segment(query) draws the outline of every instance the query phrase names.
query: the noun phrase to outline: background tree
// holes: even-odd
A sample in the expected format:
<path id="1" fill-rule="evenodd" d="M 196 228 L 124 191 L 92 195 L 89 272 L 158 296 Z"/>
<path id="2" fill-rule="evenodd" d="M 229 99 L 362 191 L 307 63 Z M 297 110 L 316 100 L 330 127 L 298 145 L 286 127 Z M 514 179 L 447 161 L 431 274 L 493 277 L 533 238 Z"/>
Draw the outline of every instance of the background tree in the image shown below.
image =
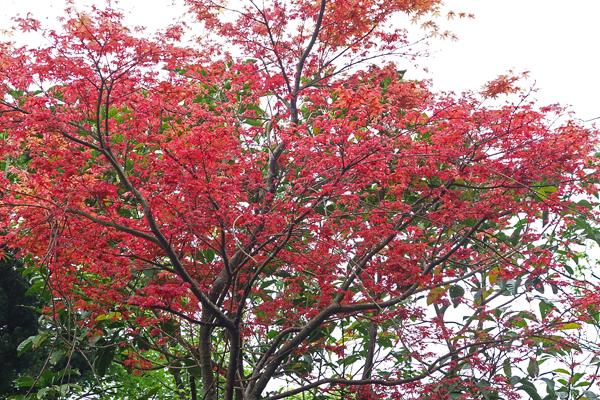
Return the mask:
<path id="1" fill-rule="evenodd" d="M 82 319 L 88 316 L 84 313 L 78 313 L 71 309 L 62 309 L 47 313 L 46 318 L 38 319 L 44 307 L 53 308 L 48 296 L 47 277 L 48 271 L 31 265 L 27 267 L 11 258 L 6 258 L 7 269 L 3 275 L 3 299 L 7 299 L 5 311 L 2 353 L 3 359 L 3 395 L 7 398 L 26 398 L 29 394 L 36 398 L 57 399 L 67 395 L 71 398 L 87 398 L 102 397 L 114 399 L 128 399 L 142 397 L 168 400 L 178 393 L 176 383 L 172 383 L 170 374 L 161 371 L 132 373 L 131 369 L 113 359 L 117 342 L 114 333 L 123 327 L 107 327 L 104 337 L 89 338 L 87 328 L 79 326 Z"/>
<path id="2" fill-rule="evenodd" d="M 7 253 L 0 261 L 0 395 L 8 397 L 8 395 L 15 394 L 12 382 L 21 376 L 36 373 L 42 368 L 43 360 L 38 354 L 27 353 L 18 358 L 18 346 L 25 340 L 38 333 L 38 314 L 30 308 L 40 308 L 42 301 L 37 296 L 28 293 L 30 286 L 29 282 L 22 276 L 22 266 Z"/>
<path id="3" fill-rule="evenodd" d="M 125 27 L 117 10 L 70 11 L 61 32 L 45 31 L 49 45 L 32 50 L 5 44 L 0 54 L 3 191 L 0 203 L 4 240 L 32 259 L 51 291 L 52 305 L 45 310 L 71 350 L 87 357 L 100 389 L 97 395 L 111 398 L 103 388 L 111 384 L 111 363 L 142 371 L 163 370 L 179 397 L 212 399 L 347 398 L 493 398 L 513 396 L 518 388 L 530 393 L 544 355 L 566 357 L 581 348 L 577 332 L 596 315 L 596 286 L 572 270 L 582 232 L 592 232 L 596 134 L 570 120 L 557 127 L 552 122 L 563 110 L 556 106 L 535 109 L 512 76 L 499 77 L 480 94 L 433 95 L 423 83 L 406 81 L 391 58 L 409 54 L 408 32 L 388 25 L 395 13 L 406 14 L 432 33 L 443 35 L 427 17 L 438 12 L 439 1 L 321 1 L 249 5 L 232 11 L 238 19 L 222 23 L 224 6 L 214 2 L 188 1 L 203 26 L 244 57 L 236 58 L 208 40 L 197 49 L 179 44 L 185 29 L 176 25 L 150 39 Z M 520 102 L 487 108 L 486 99 L 515 92 Z M 36 396 L 79 390 L 62 381 Z M 41 29 L 36 19 L 18 19 L 22 30 Z M 512 373 L 509 364 L 526 365 L 529 378 Z M 141 396 L 150 397 L 162 389 L 158 385 Z"/>

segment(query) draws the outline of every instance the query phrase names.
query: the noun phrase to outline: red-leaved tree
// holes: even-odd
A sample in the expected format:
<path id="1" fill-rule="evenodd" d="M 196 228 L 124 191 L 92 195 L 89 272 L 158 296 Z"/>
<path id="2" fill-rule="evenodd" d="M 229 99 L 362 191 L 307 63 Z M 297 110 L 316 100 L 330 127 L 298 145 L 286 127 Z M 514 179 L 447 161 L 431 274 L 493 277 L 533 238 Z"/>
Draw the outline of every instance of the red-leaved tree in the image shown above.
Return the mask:
<path id="1" fill-rule="evenodd" d="M 536 390 L 526 377 L 514 378 L 510 368 L 527 364 L 530 377 L 535 378 L 545 355 L 564 355 L 579 348 L 578 329 L 597 314 L 597 291 L 572 269 L 580 256 L 573 247 L 591 227 L 594 186 L 596 133 L 568 120 L 558 127 L 551 123 L 562 110 L 556 106 L 535 109 L 512 77 L 500 77 L 479 94 L 435 95 L 423 83 L 404 80 L 392 57 L 412 54 L 406 30 L 393 28 L 392 18 L 401 13 L 441 36 L 428 17 L 439 11 L 440 0 L 332 0 L 254 3 L 232 11 L 214 1 L 188 0 L 191 11 L 217 41 L 183 45 L 184 28 L 176 25 L 151 38 L 122 26 L 122 15 L 112 9 L 68 13 L 61 31 L 44 30 L 45 44 L 33 50 L 3 43 L 0 55 L 1 243 L 14 249 L 39 273 L 52 301 L 45 314 L 56 323 L 72 322 L 60 336 L 70 344 L 68 355 L 79 352 L 89 360 L 99 382 L 112 362 L 139 370 L 169 370 L 179 396 L 206 399 L 322 399 L 497 398 Z M 519 103 L 487 108 L 485 100 L 511 91 L 521 97 Z M 41 30 L 34 19 L 19 19 L 21 30 Z M 25 343 L 34 349 L 45 336 Z M 64 378 L 55 387 L 66 392 Z"/>

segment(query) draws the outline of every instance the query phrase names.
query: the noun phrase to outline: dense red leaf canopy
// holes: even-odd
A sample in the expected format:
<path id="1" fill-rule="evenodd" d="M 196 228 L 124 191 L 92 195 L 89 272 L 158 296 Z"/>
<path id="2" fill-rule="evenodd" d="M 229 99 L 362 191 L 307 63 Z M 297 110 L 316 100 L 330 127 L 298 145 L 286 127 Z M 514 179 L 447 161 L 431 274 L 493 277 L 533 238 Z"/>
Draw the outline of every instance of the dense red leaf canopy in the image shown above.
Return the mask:
<path id="1" fill-rule="evenodd" d="M 221 23 L 224 7 L 213 2 L 189 1 L 192 10 L 210 31 L 243 57 L 232 57 L 216 44 L 201 43 L 197 49 L 180 43 L 182 27 L 173 27 L 150 39 L 128 30 L 115 10 L 71 11 L 61 31 L 45 31 L 50 44 L 33 50 L 4 43 L 0 57 L 0 126 L 2 167 L 0 209 L 1 242 L 17 249 L 45 271 L 56 309 L 76 310 L 90 340 L 118 327 L 126 364 L 138 369 L 169 364 L 175 357 L 200 370 L 206 398 L 268 398 L 267 384 L 277 376 L 288 384 L 289 395 L 316 388 L 333 393 L 359 391 L 364 398 L 447 396 L 450 386 L 476 396 L 476 380 L 487 379 L 488 390 L 511 391 L 505 379 L 491 373 L 491 353 L 509 354 L 513 347 L 534 348 L 528 338 L 556 335 L 564 324 L 581 320 L 592 302 L 561 289 L 573 284 L 567 273 L 575 221 L 591 216 L 589 207 L 579 201 L 594 194 L 596 133 L 570 120 L 559 126 L 552 122 L 563 110 L 556 106 L 535 109 L 525 93 L 514 89 L 515 78 L 503 77 L 489 84 L 484 94 L 436 95 L 424 83 L 405 80 L 390 56 L 410 53 L 406 30 L 389 28 L 393 13 L 404 13 L 435 34 L 438 28 L 427 18 L 438 11 L 439 1 L 321 1 L 257 4 L 235 10 L 236 19 Z M 512 312 L 493 313 L 493 304 L 509 304 L 520 296 L 515 281 L 532 282 L 527 289 L 553 288 L 567 314 L 556 311 L 521 324 Z M 520 103 L 486 107 L 486 98 L 516 91 Z M 40 29 L 35 19 L 20 20 L 21 29 Z M 469 318 L 452 323 L 452 310 Z"/>

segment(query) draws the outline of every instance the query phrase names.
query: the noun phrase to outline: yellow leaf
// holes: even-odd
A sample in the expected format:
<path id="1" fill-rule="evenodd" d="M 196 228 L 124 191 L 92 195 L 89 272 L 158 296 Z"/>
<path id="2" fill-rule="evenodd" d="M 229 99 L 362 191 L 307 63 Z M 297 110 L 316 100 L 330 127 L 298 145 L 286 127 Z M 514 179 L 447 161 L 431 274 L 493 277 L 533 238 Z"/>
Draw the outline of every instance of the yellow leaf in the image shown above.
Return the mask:
<path id="1" fill-rule="evenodd" d="M 581 325 L 577 323 L 565 323 L 567 324 L 563 324 L 558 330 L 563 330 L 576 329 L 580 329 L 581 327 Z"/>
<path id="2" fill-rule="evenodd" d="M 436 301 L 445 293 L 447 289 L 443 287 L 438 287 L 431 289 L 427 297 L 427 305 L 431 305 L 432 304 Z"/>
<path id="3" fill-rule="evenodd" d="M 105 319 L 113 320 L 117 320 L 122 319 L 122 314 L 119 312 L 111 312 L 113 313 L 97 315 L 99 316 L 94 320 L 98 321 L 107 320 Z"/>
<path id="4" fill-rule="evenodd" d="M 500 271 L 497 267 L 491 270 L 489 274 L 489 281 L 491 285 L 493 285 L 497 282 Z"/>
<path id="5" fill-rule="evenodd" d="M 491 295 L 494 291 L 493 288 L 482 293 L 482 296 L 478 300 L 474 302 L 475 306 L 480 306 L 485 299 Z"/>

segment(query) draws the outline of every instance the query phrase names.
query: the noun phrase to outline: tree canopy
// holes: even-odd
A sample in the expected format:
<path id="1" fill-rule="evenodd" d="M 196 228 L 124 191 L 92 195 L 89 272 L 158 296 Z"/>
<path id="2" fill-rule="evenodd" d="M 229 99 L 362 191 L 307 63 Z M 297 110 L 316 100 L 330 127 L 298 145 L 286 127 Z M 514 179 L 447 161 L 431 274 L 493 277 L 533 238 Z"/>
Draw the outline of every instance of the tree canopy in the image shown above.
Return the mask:
<path id="1" fill-rule="evenodd" d="M 187 0 L 187 5 L 209 35 L 188 43 L 184 25 L 174 25 L 154 36 L 123 26 L 123 15 L 113 8 L 69 9 L 61 30 L 44 29 L 45 42 L 37 49 L 3 43 L 0 54 L 1 244 L 18 250 L 50 302 L 44 312 L 58 333 L 23 342 L 23 352 L 47 337 L 65 348 L 49 364 L 67 356 L 63 374 L 19 380 L 30 396 L 94 395 L 103 398 L 131 398 L 137 386 L 120 395 L 116 383 L 141 373 L 138 398 L 161 396 L 212 400 L 311 399 L 513 398 L 519 390 L 538 400 L 535 378 L 545 383 L 548 399 L 593 397 L 594 376 L 585 367 L 600 365 L 600 360 L 568 361 L 583 351 L 595 351 L 581 327 L 598 325 L 598 287 L 581 251 L 585 240 L 600 240 L 594 221 L 597 195 L 597 132 L 569 119 L 555 123 L 564 110 L 557 105 L 536 107 L 513 76 L 500 76 L 479 92 L 460 94 L 432 93 L 425 82 L 405 80 L 401 58 L 414 56 L 408 30 L 393 26 L 398 14 L 424 28 L 429 36 L 447 36 L 430 19 L 439 12 L 440 0 L 336 0 L 248 3 L 231 10 L 217 1 Z M 86 361 L 93 372 L 86 389 L 73 383 L 72 353 Z M 566 360 L 569 369 L 539 372 L 546 360 Z M 23 31 L 43 29 L 38 21 L 30 17 L 16 20 Z M 509 92 L 518 100 L 499 105 L 491 100 Z"/>

